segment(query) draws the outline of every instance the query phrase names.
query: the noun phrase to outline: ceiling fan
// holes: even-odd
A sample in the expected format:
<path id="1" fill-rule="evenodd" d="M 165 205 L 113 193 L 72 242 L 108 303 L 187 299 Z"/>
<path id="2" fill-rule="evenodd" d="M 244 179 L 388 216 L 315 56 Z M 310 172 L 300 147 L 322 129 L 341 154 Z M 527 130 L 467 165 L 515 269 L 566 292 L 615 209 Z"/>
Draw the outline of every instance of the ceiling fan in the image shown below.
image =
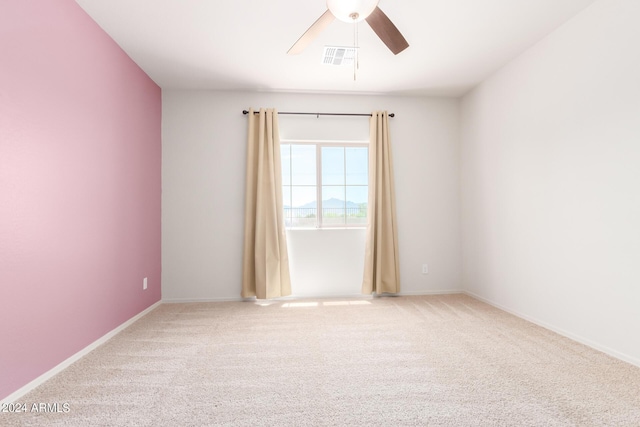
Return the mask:
<path id="1" fill-rule="evenodd" d="M 409 44 L 397 28 L 378 6 L 379 0 L 327 0 L 327 9 L 296 42 L 289 50 L 287 54 L 296 54 L 300 53 L 336 18 L 344 22 L 353 23 L 359 22 L 365 20 L 386 46 L 396 55 L 401 52 L 409 46 Z"/>

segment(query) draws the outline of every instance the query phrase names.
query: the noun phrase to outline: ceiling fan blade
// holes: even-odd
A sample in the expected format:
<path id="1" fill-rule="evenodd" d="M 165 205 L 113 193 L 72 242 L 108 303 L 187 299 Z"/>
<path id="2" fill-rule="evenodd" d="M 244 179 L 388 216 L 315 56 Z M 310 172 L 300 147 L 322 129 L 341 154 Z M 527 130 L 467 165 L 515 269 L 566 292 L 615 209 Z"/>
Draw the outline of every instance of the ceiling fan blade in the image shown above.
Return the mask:
<path id="1" fill-rule="evenodd" d="M 286 54 L 299 54 L 335 19 L 334 15 L 328 10 L 318 18 L 296 42 L 289 50 Z"/>
<path id="2" fill-rule="evenodd" d="M 367 22 L 373 30 L 389 49 L 396 55 L 401 52 L 409 46 L 409 44 L 397 28 L 386 15 L 382 11 L 378 6 L 366 19 Z"/>

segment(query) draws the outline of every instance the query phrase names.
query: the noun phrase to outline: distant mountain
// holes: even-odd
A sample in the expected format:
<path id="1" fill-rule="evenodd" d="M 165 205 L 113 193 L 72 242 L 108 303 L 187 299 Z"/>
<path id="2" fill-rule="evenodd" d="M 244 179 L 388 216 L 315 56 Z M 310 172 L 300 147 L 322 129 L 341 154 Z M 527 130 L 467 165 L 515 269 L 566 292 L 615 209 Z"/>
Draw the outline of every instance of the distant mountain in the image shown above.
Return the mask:
<path id="1" fill-rule="evenodd" d="M 330 198 L 322 201 L 322 206 L 324 209 L 328 209 L 341 208 L 345 207 L 345 201 L 335 198 Z M 299 208 L 317 208 L 317 201 L 313 201 L 298 207 Z M 346 208 L 354 208 L 356 209 L 360 207 L 360 204 L 349 201 L 346 201 Z"/>

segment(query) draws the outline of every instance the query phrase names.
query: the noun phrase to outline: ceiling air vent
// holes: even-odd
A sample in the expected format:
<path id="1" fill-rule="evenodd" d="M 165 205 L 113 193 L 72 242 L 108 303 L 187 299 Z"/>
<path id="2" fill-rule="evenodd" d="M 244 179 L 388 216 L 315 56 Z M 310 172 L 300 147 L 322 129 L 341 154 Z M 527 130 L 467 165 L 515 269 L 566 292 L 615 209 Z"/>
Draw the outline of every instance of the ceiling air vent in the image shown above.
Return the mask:
<path id="1" fill-rule="evenodd" d="M 355 59 L 357 48 L 353 47 L 329 46 L 325 46 L 323 53 L 322 63 L 328 65 L 340 66 L 341 65 L 352 65 Z"/>

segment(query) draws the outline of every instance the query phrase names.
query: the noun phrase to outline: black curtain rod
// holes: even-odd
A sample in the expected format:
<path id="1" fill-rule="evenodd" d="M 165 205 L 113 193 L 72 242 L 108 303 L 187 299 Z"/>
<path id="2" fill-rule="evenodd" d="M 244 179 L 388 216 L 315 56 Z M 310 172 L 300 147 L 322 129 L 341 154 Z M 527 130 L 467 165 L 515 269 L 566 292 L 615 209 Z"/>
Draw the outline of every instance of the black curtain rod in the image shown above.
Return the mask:
<path id="1" fill-rule="evenodd" d="M 278 114 L 287 115 L 310 115 L 319 117 L 320 116 L 367 116 L 371 117 L 373 114 L 359 113 L 317 113 L 295 112 L 278 112 Z M 242 112 L 244 115 L 249 114 L 249 110 L 243 110 Z M 389 113 L 388 116 L 391 117 L 395 117 L 395 113 Z M 254 111 L 254 114 L 258 114 L 260 111 Z"/>

